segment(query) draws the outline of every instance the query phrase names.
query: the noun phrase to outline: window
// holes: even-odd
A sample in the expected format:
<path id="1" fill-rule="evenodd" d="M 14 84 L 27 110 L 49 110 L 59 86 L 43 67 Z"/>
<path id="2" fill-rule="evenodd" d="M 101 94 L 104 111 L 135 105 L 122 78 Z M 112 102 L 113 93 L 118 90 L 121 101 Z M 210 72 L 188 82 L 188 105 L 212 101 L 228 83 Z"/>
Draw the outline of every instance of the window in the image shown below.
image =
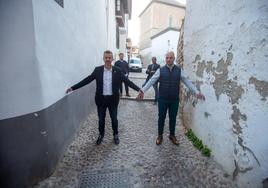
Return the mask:
<path id="1" fill-rule="evenodd" d="M 64 0 L 54 0 L 63 8 L 64 8 Z"/>
<path id="2" fill-rule="evenodd" d="M 117 0 L 117 11 L 120 11 L 120 0 Z"/>
<path id="3" fill-rule="evenodd" d="M 169 27 L 172 27 L 172 15 L 169 15 Z"/>

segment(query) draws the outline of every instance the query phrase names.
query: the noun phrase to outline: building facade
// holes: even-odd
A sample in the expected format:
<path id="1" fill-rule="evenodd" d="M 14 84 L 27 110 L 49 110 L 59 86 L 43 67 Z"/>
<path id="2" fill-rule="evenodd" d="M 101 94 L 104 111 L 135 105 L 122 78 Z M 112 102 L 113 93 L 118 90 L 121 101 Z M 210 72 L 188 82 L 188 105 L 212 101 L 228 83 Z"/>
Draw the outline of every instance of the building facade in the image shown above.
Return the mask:
<path id="1" fill-rule="evenodd" d="M 184 29 L 184 69 L 187 74 L 200 88 L 206 97 L 206 102 L 199 102 L 194 108 L 188 95 L 184 96 L 184 113 L 184 120 L 189 127 L 197 134 L 212 151 L 212 155 L 217 162 L 221 164 L 228 174 L 238 183 L 239 187 L 262 187 L 262 181 L 268 177 L 268 138 L 267 136 L 268 128 L 267 124 L 268 120 L 268 62 L 268 6 L 266 0 L 250 1 L 252 0 L 238 1 L 234 1 L 214 0 L 210 1 L 194 0 L 188 0 L 187 5 Z"/>
<path id="2" fill-rule="evenodd" d="M 165 54 L 169 51 L 174 51 L 174 53 L 177 49 L 177 47 L 180 31 L 179 33 L 179 29 L 170 27 L 166 29 L 155 35 L 151 37 L 151 48 L 152 56 L 154 56 L 157 58 L 157 62 L 162 66 L 163 65 L 165 65 Z"/>
<path id="3" fill-rule="evenodd" d="M 116 48 L 117 46 L 116 57 L 114 58 L 118 59 L 119 52 L 120 53 L 124 53 L 125 57 L 128 58 L 127 42 L 128 30 L 128 23 L 129 19 L 131 19 L 132 4 L 132 0 L 115 0 L 116 4 L 116 11 L 117 29 L 117 43 Z"/>
<path id="4" fill-rule="evenodd" d="M 56 165 L 80 124 L 91 110 L 95 110 L 94 99 L 95 82 L 69 95 L 65 94 L 66 89 L 91 73 L 95 66 L 103 64 L 103 51 L 107 49 L 116 52 L 118 40 L 116 33 L 120 24 L 120 16 L 125 17 L 124 12 L 120 11 L 116 12 L 116 0 L 88 1 L 75 1 L 53 0 L 49 1 L 37 0 L 27 0 L 21 1 L 12 0 L 8 1 L 0 1 L 0 88 L 0 173 L 1 177 L 0 187 L 27 187 L 48 176 L 52 173 Z M 123 7 L 127 7 L 124 0 Z"/>
<path id="5" fill-rule="evenodd" d="M 150 60 L 152 55 L 152 42 L 151 37 L 159 33 L 167 28 L 171 28 L 180 29 L 181 24 L 183 19 L 185 15 L 185 5 L 181 4 L 174 0 L 152 0 L 139 16 L 140 18 L 140 38 L 139 42 L 140 52 L 144 63 L 146 64 L 150 63 Z"/>

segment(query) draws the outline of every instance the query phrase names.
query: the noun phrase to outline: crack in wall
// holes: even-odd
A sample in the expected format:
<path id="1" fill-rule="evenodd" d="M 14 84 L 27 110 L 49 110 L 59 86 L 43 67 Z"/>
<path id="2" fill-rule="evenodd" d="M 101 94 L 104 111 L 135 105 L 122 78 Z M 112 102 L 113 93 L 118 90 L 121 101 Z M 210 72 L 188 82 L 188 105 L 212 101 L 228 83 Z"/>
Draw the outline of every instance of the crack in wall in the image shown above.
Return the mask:
<path id="1" fill-rule="evenodd" d="M 259 160 L 258 159 L 252 150 L 248 147 L 243 144 L 243 139 L 240 137 L 238 137 L 238 143 L 242 148 L 244 151 L 249 151 L 252 155 L 258 164 L 260 166 L 261 166 Z"/>
<path id="2" fill-rule="evenodd" d="M 236 176 L 240 173 L 245 173 L 253 169 L 253 167 L 250 167 L 243 169 L 240 168 L 236 160 L 234 160 L 235 168 L 234 172 L 233 173 L 233 180 L 235 180 Z"/>

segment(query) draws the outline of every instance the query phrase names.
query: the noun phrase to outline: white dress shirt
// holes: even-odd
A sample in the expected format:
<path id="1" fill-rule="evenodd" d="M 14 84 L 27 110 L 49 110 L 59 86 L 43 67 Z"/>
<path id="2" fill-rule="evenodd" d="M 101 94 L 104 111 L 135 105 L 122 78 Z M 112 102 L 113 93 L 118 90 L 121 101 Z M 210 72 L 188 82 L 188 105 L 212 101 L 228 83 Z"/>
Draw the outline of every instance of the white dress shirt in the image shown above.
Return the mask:
<path id="1" fill-rule="evenodd" d="M 144 93 L 159 79 L 160 75 L 160 69 L 157 69 L 157 70 L 153 76 L 149 79 L 145 86 L 141 89 Z M 183 71 L 182 69 L 181 71 L 181 79 L 182 81 L 186 86 L 187 87 L 191 90 L 191 92 L 195 94 L 199 93 L 199 92 L 195 86 L 194 86 L 192 82 L 188 80 Z"/>
<path id="2" fill-rule="evenodd" d="M 103 78 L 103 95 L 110 95 L 114 94 L 112 92 L 112 68 L 110 69 L 108 69 L 104 67 Z"/>

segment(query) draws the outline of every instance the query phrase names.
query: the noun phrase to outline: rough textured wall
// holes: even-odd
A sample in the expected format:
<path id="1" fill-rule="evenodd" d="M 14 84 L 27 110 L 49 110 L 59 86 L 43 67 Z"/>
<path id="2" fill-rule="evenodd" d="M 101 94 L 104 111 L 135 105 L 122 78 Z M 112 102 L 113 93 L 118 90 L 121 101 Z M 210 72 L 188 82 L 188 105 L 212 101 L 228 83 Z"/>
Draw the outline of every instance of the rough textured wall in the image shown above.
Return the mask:
<path id="1" fill-rule="evenodd" d="M 268 7 L 267 0 L 259 0 L 255 1 L 247 0 L 243 1 L 189 0 L 187 4 L 184 33 L 184 67 L 186 72 L 206 96 L 206 102 L 192 103 L 191 96 L 186 92 L 184 98 L 184 118 L 186 123 L 212 150 L 213 156 L 238 183 L 243 187 L 261 187 L 262 180 L 268 177 L 268 139 L 267 135 L 268 131 L 268 72 Z"/>

